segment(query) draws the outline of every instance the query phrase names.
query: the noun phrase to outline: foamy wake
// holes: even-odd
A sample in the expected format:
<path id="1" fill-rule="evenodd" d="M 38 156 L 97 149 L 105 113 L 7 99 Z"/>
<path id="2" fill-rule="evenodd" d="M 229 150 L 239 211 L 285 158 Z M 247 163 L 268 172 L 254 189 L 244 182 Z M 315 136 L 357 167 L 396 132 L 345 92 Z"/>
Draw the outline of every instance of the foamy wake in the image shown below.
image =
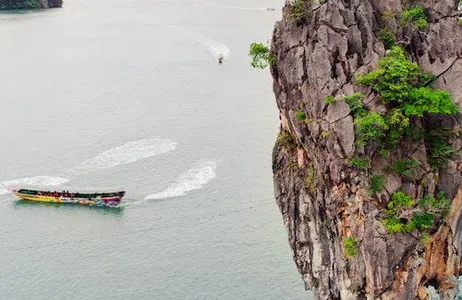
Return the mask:
<path id="1" fill-rule="evenodd" d="M 180 29 L 173 26 L 164 26 L 174 32 L 181 35 L 185 36 L 203 46 L 217 61 L 221 57 L 225 62 L 229 57 L 231 51 L 229 47 L 222 43 L 208 38 L 196 33 L 191 32 L 183 28 Z"/>
<path id="2" fill-rule="evenodd" d="M 242 10 L 253 11 L 275 11 L 275 8 L 261 8 L 243 7 L 225 6 L 221 8 L 230 9 Z"/>
<path id="3" fill-rule="evenodd" d="M 160 192 L 146 197 L 145 200 L 158 199 L 168 198 L 182 196 L 186 194 L 191 191 L 200 189 L 216 177 L 216 172 L 217 163 L 212 161 L 208 161 L 199 164 L 187 171 L 180 175 L 178 179 L 168 187 L 164 190 Z"/>
<path id="4" fill-rule="evenodd" d="M 0 185 L 0 195 L 4 195 L 9 193 L 5 188 L 5 187 L 10 186 L 33 185 L 46 186 L 57 186 L 68 182 L 70 180 L 68 179 L 59 177 L 43 176 L 34 176 L 36 177 L 21 178 L 2 182 Z"/>
<path id="5" fill-rule="evenodd" d="M 206 48 L 213 57 L 218 60 L 220 56 L 225 61 L 229 58 L 231 50 L 224 44 L 204 37 L 199 37 L 199 36 L 194 40 L 199 43 Z"/>
<path id="6" fill-rule="evenodd" d="M 149 139 L 145 139 L 129 142 L 121 146 L 107 150 L 93 158 L 82 162 L 76 169 L 76 173 L 86 172 L 94 170 L 111 168 L 116 166 L 135 162 L 139 160 L 166 153 L 175 149 L 178 143 L 166 139 L 154 138 Z"/>

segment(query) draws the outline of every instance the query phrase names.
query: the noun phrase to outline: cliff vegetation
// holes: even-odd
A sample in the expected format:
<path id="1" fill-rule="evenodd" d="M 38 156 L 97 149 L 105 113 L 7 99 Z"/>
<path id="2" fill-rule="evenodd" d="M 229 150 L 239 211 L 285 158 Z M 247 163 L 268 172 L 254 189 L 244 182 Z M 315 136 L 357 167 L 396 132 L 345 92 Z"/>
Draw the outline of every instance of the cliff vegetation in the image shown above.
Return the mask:
<path id="1" fill-rule="evenodd" d="M 281 130 L 273 152 L 273 164 L 275 195 L 287 228 L 295 262 L 308 288 L 313 289 L 318 299 L 429 299 L 428 287 L 433 285 L 441 299 L 454 299 L 458 294 L 458 277 L 461 273 L 462 234 L 462 121 L 460 110 L 462 103 L 462 49 L 462 3 L 458 0 L 351 0 L 295 0 L 287 1 L 283 11 L 283 19 L 276 24 L 270 47 L 254 42 L 249 53 L 254 67 L 263 68 L 269 66 L 274 80 L 273 86 L 280 114 Z"/>

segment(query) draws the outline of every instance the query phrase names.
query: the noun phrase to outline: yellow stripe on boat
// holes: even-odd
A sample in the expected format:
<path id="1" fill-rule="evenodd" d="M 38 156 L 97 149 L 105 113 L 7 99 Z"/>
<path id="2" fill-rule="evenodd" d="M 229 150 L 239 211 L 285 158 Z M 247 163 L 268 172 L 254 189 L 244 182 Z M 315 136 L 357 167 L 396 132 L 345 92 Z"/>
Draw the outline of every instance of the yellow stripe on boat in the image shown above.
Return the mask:
<path id="1" fill-rule="evenodd" d="M 59 203 L 61 202 L 59 198 L 44 196 L 37 196 L 24 194 L 18 193 L 13 193 L 17 196 L 22 199 L 31 201 L 46 202 L 50 202 Z"/>

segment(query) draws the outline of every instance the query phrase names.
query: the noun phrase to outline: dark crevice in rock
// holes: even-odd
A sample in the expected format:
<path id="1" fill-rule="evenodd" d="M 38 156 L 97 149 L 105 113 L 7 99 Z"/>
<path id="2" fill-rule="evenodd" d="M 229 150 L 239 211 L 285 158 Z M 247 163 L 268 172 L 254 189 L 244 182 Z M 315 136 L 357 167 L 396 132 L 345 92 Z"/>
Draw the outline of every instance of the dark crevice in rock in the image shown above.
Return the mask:
<path id="1" fill-rule="evenodd" d="M 450 66 L 446 68 L 447 69 L 440 71 L 442 72 L 438 74 L 437 73 L 436 78 L 438 78 L 442 76 L 451 69 L 458 60 L 462 58 L 460 57 L 458 57 L 453 60 L 453 61 L 450 65 Z"/>

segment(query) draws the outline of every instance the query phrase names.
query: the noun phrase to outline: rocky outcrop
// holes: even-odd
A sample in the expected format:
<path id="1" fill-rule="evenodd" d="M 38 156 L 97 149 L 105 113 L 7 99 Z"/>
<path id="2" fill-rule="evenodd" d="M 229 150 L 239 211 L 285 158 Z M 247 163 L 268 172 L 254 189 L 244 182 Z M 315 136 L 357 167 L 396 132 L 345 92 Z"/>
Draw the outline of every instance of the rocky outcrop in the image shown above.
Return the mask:
<path id="1" fill-rule="evenodd" d="M 0 10 L 15 9 L 34 9 L 53 8 L 62 7 L 63 1 L 64 0 L 0 0 Z"/>
<path id="2" fill-rule="evenodd" d="M 442 169 L 436 170 L 430 168 L 426 154 L 428 146 L 425 142 L 403 139 L 388 157 L 382 157 L 375 146 L 358 146 L 355 142 L 355 127 L 349 106 L 342 100 L 342 96 L 360 92 L 366 95 L 363 105 L 376 111 L 386 111 L 378 95 L 369 88 L 357 85 L 354 74 L 364 74 L 377 66 L 378 61 L 386 52 L 383 41 L 378 37 L 379 29 L 386 28 L 394 34 L 411 59 L 419 64 L 423 70 L 438 76 L 433 86 L 449 91 L 454 101 L 462 110 L 462 27 L 458 23 L 458 0 L 433 0 L 417 1 L 395 0 L 329 0 L 311 2 L 309 16 L 301 21 L 294 21 L 288 10 L 291 3 L 286 3 L 282 19 L 275 26 L 270 53 L 276 58 L 270 69 L 275 82 L 273 87 L 280 113 L 281 132 L 273 152 L 273 165 L 275 196 L 287 228 L 295 262 L 308 288 L 313 289 L 318 299 L 429 299 L 425 287 L 433 285 L 443 299 L 453 299 L 458 291 L 457 278 L 461 273 L 462 237 L 462 141 L 461 136 L 462 116 L 427 116 L 414 124 L 416 129 L 432 127 L 436 123 L 448 133 L 448 141 L 457 152 Z M 397 191 L 403 191 L 417 200 L 442 190 L 452 202 L 450 210 L 446 217 L 439 219 L 430 231 L 428 241 L 422 242 L 422 233 L 416 232 L 389 234 L 380 221 L 391 195 Z M 384 170 L 397 157 L 413 158 L 418 164 L 407 177 L 385 173 L 384 190 L 375 194 L 369 193 L 370 177 Z M 397 16 L 410 2 L 424 5 L 429 24 L 428 30 L 422 31 L 402 24 Z M 358 155 L 369 157 L 372 165 L 366 170 L 350 167 L 349 159 Z M 352 256 L 346 255 L 341 242 L 348 237 L 354 237 L 359 252 Z M 326 96 L 334 96 L 337 102 L 326 105 Z M 303 111 L 303 119 L 296 115 Z"/>

